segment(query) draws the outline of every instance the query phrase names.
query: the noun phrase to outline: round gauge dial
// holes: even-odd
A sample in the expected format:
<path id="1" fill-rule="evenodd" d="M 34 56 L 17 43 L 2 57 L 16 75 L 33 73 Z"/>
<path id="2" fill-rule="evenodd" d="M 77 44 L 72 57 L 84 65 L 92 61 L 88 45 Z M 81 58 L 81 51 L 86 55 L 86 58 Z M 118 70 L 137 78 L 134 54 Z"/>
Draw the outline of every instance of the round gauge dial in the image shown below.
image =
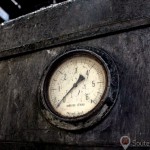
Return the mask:
<path id="1" fill-rule="evenodd" d="M 89 55 L 83 54 L 79 54 L 81 55 L 75 55 L 68 58 L 62 61 L 56 68 L 49 79 L 48 84 L 48 102 L 50 107 L 53 112 L 59 116 L 66 118 L 74 118 L 81 117 L 89 113 L 94 110 L 97 106 L 102 104 L 103 98 L 105 94 L 107 86 L 107 73 L 103 63 L 99 61 L 96 57 L 93 57 Z"/>
<path id="2" fill-rule="evenodd" d="M 68 50 L 59 55 L 52 61 L 50 63 L 44 71 L 40 84 L 39 89 L 39 105 L 42 113 L 48 122 L 56 126 L 56 127 L 68 130 L 78 130 L 89 127 L 101 121 L 107 116 L 114 105 L 117 99 L 119 87 L 119 76 L 118 71 L 116 65 L 110 55 L 102 49 L 98 49 L 90 47 L 81 47 Z"/>

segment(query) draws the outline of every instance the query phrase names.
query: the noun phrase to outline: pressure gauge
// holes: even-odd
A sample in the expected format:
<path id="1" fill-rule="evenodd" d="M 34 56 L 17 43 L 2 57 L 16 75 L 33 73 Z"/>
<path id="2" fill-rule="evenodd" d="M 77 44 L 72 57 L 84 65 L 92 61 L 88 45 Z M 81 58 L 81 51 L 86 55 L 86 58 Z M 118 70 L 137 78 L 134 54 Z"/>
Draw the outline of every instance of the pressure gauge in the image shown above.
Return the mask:
<path id="1" fill-rule="evenodd" d="M 105 52 L 101 50 L 101 56 L 99 51 L 86 49 L 73 49 L 68 51 L 67 51 L 59 56 L 50 63 L 43 76 L 44 76 L 41 84 L 40 89 L 41 97 L 44 108 L 42 111 L 51 123 L 59 127 L 72 130 L 81 128 L 80 126 L 83 122 L 88 121 L 95 117 L 100 113 L 101 113 L 100 119 L 104 116 L 113 105 L 116 99 L 117 91 L 115 91 L 115 100 L 112 96 L 113 91 L 110 85 L 113 83 L 111 69 L 107 62 L 108 56 Z M 118 75 L 117 70 L 115 64 L 114 66 L 116 75 L 115 80 L 118 89 Z"/>

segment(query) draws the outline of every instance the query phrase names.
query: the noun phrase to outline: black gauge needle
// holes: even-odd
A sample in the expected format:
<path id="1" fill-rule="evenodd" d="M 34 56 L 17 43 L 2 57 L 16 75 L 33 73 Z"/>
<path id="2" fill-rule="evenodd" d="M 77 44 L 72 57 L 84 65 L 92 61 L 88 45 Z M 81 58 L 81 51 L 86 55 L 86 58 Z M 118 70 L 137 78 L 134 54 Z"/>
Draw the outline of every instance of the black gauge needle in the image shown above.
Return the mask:
<path id="1" fill-rule="evenodd" d="M 57 109 L 63 101 L 70 92 L 76 87 L 77 87 L 79 83 L 85 79 L 86 78 L 82 75 L 80 75 L 77 81 L 76 80 L 76 84 L 75 82 L 72 87 L 66 94 L 59 102 L 56 107 Z"/>

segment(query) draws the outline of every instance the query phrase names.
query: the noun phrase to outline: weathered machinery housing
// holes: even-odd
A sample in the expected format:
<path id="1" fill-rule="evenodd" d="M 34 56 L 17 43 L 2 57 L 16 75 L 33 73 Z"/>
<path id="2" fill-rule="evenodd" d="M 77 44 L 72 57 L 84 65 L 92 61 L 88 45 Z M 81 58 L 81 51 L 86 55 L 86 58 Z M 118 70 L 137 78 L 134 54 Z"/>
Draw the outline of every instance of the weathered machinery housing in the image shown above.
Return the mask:
<path id="1" fill-rule="evenodd" d="M 51 6 L 25 16 L 18 18 L 0 26 L 0 149 L 21 149 L 19 148 L 30 149 L 50 148 L 57 149 L 94 149 L 111 150 L 122 149 L 120 142 L 120 138 L 125 135 L 129 136 L 131 140 L 130 148 L 132 149 L 144 147 L 145 150 L 148 146 L 143 144 L 142 141 L 150 142 L 150 111 L 149 107 L 150 103 L 150 29 L 150 0 L 128 0 L 124 1 L 120 0 L 73 0 L 57 5 Z M 41 114 L 38 99 L 38 90 L 43 73 L 47 65 L 58 55 L 68 49 L 79 47 L 87 47 L 102 48 L 114 59 L 118 69 L 120 82 L 119 90 L 119 94 L 116 102 L 110 113 L 102 121 L 91 127 L 85 130 L 75 131 L 74 132 L 63 130 L 51 125 Z M 135 144 L 135 141 L 140 142 Z"/>

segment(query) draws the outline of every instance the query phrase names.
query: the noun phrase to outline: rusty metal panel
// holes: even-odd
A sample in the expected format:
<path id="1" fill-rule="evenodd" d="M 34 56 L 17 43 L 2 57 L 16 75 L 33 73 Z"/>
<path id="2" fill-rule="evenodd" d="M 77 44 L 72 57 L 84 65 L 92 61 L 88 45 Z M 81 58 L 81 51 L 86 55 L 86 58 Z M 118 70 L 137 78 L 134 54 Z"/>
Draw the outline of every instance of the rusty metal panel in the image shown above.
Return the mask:
<path id="1" fill-rule="evenodd" d="M 150 58 L 150 30 L 149 26 L 150 22 L 150 2 L 147 0 L 132 0 L 128 1 L 116 0 L 77 0 L 58 5 L 55 7 L 49 7 L 42 10 L 11 21 L 0 27 L 0 149 L 11 149 L 12 145 L 16 149 L 24 148 L 25 149 L 38 149 L 42 148 L 46 149 L 50 148 L 57 149 L 105 149 L 111 150 L 116 149 L 122 149 L 120 142 L 120 138 L 125 135 L 129 136 L 131 140 L 130 149 L 149 149 L 148 145 L 144 145 L 144 142 L 150 142 L 150 130 L 149 126 L 150 122 L 150 113 L 149 109 L 150 101 Z M 41 78 L 46 67 L 55 57 L 69 49 L 80 47 L 87 47 L 102 48 L 114 59 L 119 71 L 120 81 L 120 87 L 117 101 L 109 115 L 101 122 L 94 126 L 86 130 L 73 132 L 60 129 L 48 123 L 42 115 L 40 109 L 38 101 L 38 90 Z"/>

